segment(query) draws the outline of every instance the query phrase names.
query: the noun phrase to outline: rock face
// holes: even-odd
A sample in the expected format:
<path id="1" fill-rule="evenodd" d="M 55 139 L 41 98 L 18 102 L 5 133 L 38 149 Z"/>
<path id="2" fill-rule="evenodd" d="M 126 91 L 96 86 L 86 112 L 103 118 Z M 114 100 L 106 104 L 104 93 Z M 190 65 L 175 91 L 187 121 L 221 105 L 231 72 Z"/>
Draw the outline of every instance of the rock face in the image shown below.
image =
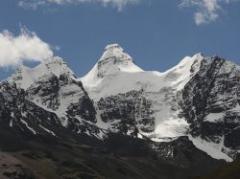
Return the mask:
<path id="1" fill-rule="evenodd" d="M 55 57 L 32 68 L 21 66 L 14 75 L 5 82 L 0 82 L 0 128 L 7 129 L 14 132 L 18 135 L 31 136 L 47 136 L 55 139 L 64 138 L 71 147 L 84 141 L 92 141 L 91 146 L 100 143 L 100 151 L 112 150 L 130 154 L 126 151 L 133 151 L 140 146 L 140 153 L 148 151 L 159 159 L 174 165 L 190 168 L 192 164 L 197 162 L 195 158 L 203 158 L 194 168 L 211 162 L 212 168 L 207 165 L 204 171 L 210 170 L 219 165 L 216 161 L 221 159 L 231 161 L 239 156 L 240 146 L 240 66 L 218 57 L 205 57 L 199 53 L 191 57 L 185 57 L 179 64 L 165 72 L 145 71 L 136 65 L 133 59 L 117 44 L 113 44 L 106 47 L 102 56 L 87 75 L 81 78 L 77 78 L 72 71 L 61 58 Z M 76 140 L 74 144 L 69 139 Z M 130 146 L 132 142 L 136 146 Z M 83 136 L 88 138 L 82 140 Z M 123 147 L 117 143 L 122 143 Z"/>
<path id="2" fill-rule="evenodd" d="M 81 118 L 88 121 L 96 122 L 95 113 L 96 113 L 91 101 L 83 87 L 81 83 L 70 77 L 64 74 L 63 74 L 58 77 L 53 74 L 48 76 L 44 76 L 39 80 L 34 82 L 27 90 L 28 95 L 28 99 L 35 102 L 35 103 L 45 107 L 47 109 L 54 111 L 58 116 L 62 118 L 62 123 L 67 126 L 67 121 L 66 114 L 72 112 L 72 116 Z"/>
<path id="3" fill-rule="evenodd" d="M 124 94 L 121 94 L 100 99 L 97 104 L 98 108 L 101 112 L 100 116 L 103 122 L 108 124 L 112 124 L 112 130 L 119 131 L 120 133 L 127 134 L 137 135 L 139 133 L 138 129 L 144 132 L 152 132 L 154 129 L 154 118 L 152 115 L 153 112 L 151 108 L 151 102 L 146 99 L 143 95 L 143 91 L 131 91 Z M 120 121 L 117 124 L 116 121 Z"/>
<path id="4" fill-rule="evenodd" d="M 207 141 L 219 144 L 219 150 L 226 150 L 225 152 L 237 151 L 240 149 L 240 140 L 238 139 L 240 126 L 240 67 L 230 62 L 218 57 L 213 57 L 213 58 L 202 61 L 201 67 L 197 74 L 186 85 L 183 91 L 183 101 L 182 105 L 183 111 L 183 115 L 190 125 L 190 133 L 192 136 L 201 137 Z"/>
<path id="5" fill-rule="evenodd" d="M 57 120 L 63 127 L 70 128 L 77 133 L 88 133 L 96 135 L 100 131 L 95 128 L 96 118 L 96 112 L 92 101 L 83 87 L 81 82 L 76 79 L 74 73 L 68 68 L 66 64 L 62 59 L 55 57 L 55 58 L 39 65 L 33 68 L 33 69 L 23 66 L 8 80 L 10 84 L 16 84 L 16 88 L 21 88 L 25 93 L 24 98 L 28 101 L 50 113 L 56 115 Z"/>
<path id="6" fill-rule="evenodd" d="M 11 129 L 18 133 L 22 133 L 25 135 L 35 135 L 39 134 L 48 135 L 55 135 L 55 130 L 60 126 L 61 126 L 57 117 L 54 113 L 48 112 L 26 99 L 26 93 L 23 89 L 15 88 L 17 87 L 6 82 L 0 83 L 0 101 L 1 105 L 0 110 L 0 118 L 1 126 L 5 126 L 6 128 Z"/>

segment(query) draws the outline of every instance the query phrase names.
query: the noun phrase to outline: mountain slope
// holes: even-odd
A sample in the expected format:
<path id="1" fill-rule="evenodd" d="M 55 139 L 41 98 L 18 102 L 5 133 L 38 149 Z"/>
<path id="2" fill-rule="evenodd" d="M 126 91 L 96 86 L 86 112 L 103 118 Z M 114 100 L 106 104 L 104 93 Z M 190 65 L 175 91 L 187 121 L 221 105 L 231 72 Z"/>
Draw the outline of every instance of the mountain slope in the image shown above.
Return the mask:
<path id="1" fill-rule="evenodd" d="M 230 162 L 239 158 L 240 145 L 239 140 L 240 117 L 239 104 L 239 93 L 240 66 L 218 57 L 205 57 L 201 54 L 197 54 L 192 57 L 186 57 L 178 64 L 165 72 L 145 71 L 136 65 L 131 57 L 117 44 L 107 45 L 102 56 L 86 76 L 78 78 L 61 58 L 55 57 L 44 62 L 33 68 L 22 66 L 5 82 L 0 82 L 0 126 L 1 130 L 0 141 L 0 148 L 9 151 L 24 151 L 30 147 L 29 152 L 37 153 L 35 146 L 41 148 L 40 153 L 54 144 L 59 152 L 54 158 L 43 157 L 44 161 L 49 159 L 52 166 L 51 171 L 56 178 L 62 175 L 52 168 L 57 168 L 74 171 L 78 175 L 77 169 L 81 166 L 86 170 L 86 162 L 81 162 L 81 157 L 77 153 L 84 153 L 86 160 L 96 160 L 98 164 L 91 168 L 90 177 L 137 178 L 142 174 L 138 165 L 146 167 L 147 172 L 153 172 L 152 176 L 146 175 L 142 178 L 184 178 L 204 175 L 224 165 L 225 161 Z M 63 166 L 55 158 L 66 152 L 71 160 L 76 156 L 76 165 L 75 160 Z M 113 166 L 109 165 L 105 168 L 98 165 L 107 157 L 106 153 L 112 155 L 108 159 L 113 162 Z M 110 172 L 115 164 L 121 168 L 120 173 Z M 129 161 L 130 169 L 125 171 L 125 166 Z M 157 170 L 156 165 L 162 166 L 164 170 Z M 74 153 L 69 154 L 69 149 L 74 149 Z M 171 174 L 171 170 L 175 171 L 176 175 Z M 18 145 L 15 141 L 22 141 Z M 55 150 L 50 150 L 52 154 Z M 17 160 L 22 160 L 21 156 Z"/>
<path id="2" fill-rule="evenodd" d="M 179 111 L 177 101 L 177 94 L 194 74 L 198 70 L 202 57 L 200 53 L 192 57 L 186 57 L 176 66 L 169 70 L 163 73 L 153 71 L 146 72 L 144 71 L 133 63 L 133 59 L 118 45 L 114 44 L 106 47 L 105 51 L 100 59 L 90 72 L 87 75 L 80 79 L 92 99 L 94 100 L 98 115 L 98 124 L 103 128 L 113 131 L 120 131 L 125 129 L 124 133 L 132 133 L 137 132 L 139 136 L 146 135 L 157 140 L 162 140 L 159 138 L 169 138 L 184 135 L 187 124 L 184 120 L 178 117 Z"/>
<path id="3" fill-rule="evenodd" d="M 195 148 L 191 142 L 186 146 L 185 139 L 181 139 L 172 143 L 161 143 L 157 144 L 153 142 L 119 134 L 109 133 L 109 136 L 103 140 L 98 139 L 92 135 L 87 135 L 84 133 L 77 133 L 73 131 L 70 124 L 67 128 L 62 125 L 56 114 L 38 106 L 34 103 L 28 100 L 27 94 L 24 90 L 6 82 L 0 83 L 0 147 L 0 178 L 46 179 L 51 178 L 61 179 L 74 178 L 130 178 L 141 178 L 145 179 L 158 178 L 185 178 L 189 176 L 196 176 L 205 174 L 222 165 L 225 162 L 212 159 L 203 152 Z M 191 168 L 194 161 L 196 167 L 204 163 L 201 171 Z M 190 155 L 195 156 L 200 156 L 201 160 L 195 159 L 193 162 L 189 157 Z M 172 156 L 167 155 L 169 151 L 174 151 Z M 181 148 L 183 144 L 186 148 Z M 72 121 L 73 125 L 76 122 Z"/>
<path id="4" fill-rule="evenodd" d="M 189 136 L 189 139 L 200 149 L 206 152 L 211 156 L 215 158 L 230 161 L 236 156 L 239 150 L 239 145 L 237 140 L 239 125 L 239 99 L 238 101 L 239 89 L 238 85 L 239 77 L 239 66 L 223 59 L 216 57 L 210 58 L 197 54 L 192 57 L 186 57 L 177 65 L 166 72 L 144 71 L 133 63 L 133 59 L 118 45 L 114 44 L 105 48 L 105 51 L 99 61 L 87 75 L 80 79 L 85 87 L 90 96 L 94 101 L 97 114 L 97 123 L 99 127 L 115 132 L 142 137 L 147 137 L 154 141 L 168 141 L 180 136 Z M 135 70 L 128 70 L 133 68 L 133 65 Z M 202 106 L 206 104 L 209 107 Z M 217 82 L 214 81 L 217 77 Z M 205 122 L 202 122 L 204 117 Z"/>
<path id="5" fill-rule="evenodd" d="M 96 124 L 96 113 L 92 101 L 83 87 L 81 82 L 77 81 L 74 74 L 71 70 L 61 58 L 55 57 L 33 68 L 29 68 L 22 65 L 17 71 L 17 73 L 12 76 L 8 79 L 8 82 L 13 85 L 16 84 L 17 88 L 23 89 L 26 93 L 25 98 L 41 108 L 51 113 L 54 113 L 57 117 L 58 122 L 60 122 L 63 127 L 70 128 L 77 133 L 87 133 L 92 135 L 96 135 L 100 134 L 100 130 L 97 129 Z"/>
<path id="6" fill-rule="evenodd" d="M 233 158 L 235 158 L 240 148 L 240 141 L 238 140 L 240 123 L 240 107 L 239 109 L 240 101 L 240 87 L 239 83 L 240 75 L 240 67 L 235 64 L 218 57 L 213 58 L 208 60 L 204 60 L 199 71 L 184 88 L 183 93 L 183 105 L 182 103 L 184 117 L 190 123 L 190 134 L 195 137 L 200 137 L 206 141 L 205 145 L 215 144 L 214 148 L 219 151 L 226 153 Z"/>

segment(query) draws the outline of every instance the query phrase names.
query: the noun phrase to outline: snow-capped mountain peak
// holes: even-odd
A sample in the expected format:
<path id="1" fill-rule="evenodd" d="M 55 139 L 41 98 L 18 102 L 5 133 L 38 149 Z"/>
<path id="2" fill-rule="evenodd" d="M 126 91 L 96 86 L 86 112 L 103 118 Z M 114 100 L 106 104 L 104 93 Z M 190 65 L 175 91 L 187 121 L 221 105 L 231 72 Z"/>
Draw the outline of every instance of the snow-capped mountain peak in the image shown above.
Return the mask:
<path id="1" fill-rule="evenodd" d="M 82 86 L 81 82 L 77 81 L 73 72 L 67 65 L 62 58 L 58 57 L 53 57 L 53 58 L 46 60 L 35 67 L 32 68 L 22 65 L 18 68 L 17 72 L 8 79 L 8 82 L 17 84 L 15 85 L 20 88 L 24 89 L 27 93 L 26 98 L 30 101 L 39 106 L 45 110 L 56 114 L 59 118 L 59 120 L 63 126 L 67 127 L 71 123 L 69 117 L 67 117 L 69 111 L 73 111 L 77 108 L 81 108 L 81 110 L 70 114 L 77 118 L 77 123 L 84 119 L 91 119 L 91 121 L 94 121 L 95 116 L 94 112 L 90 113 L 91 102 L 87 94 Z M 85 105 L 88 107 L 81 107 Z M 88 108 L 86 111 L 83 109 Z"/>
<path id="2" fill-rule="evenodd" d="M 17 86 L 26 90 L 28 88 L 36 81 L 40 79 L 45 76 L 54 75 L 58 77 L 63 74 L 64 74 L 70 77 L 70 78 L 74 78 L 74 74 L 70 68 L 67 65 L 62 58 L 58 57 L 54 57 L 50 59 L 48 59 L 35 67 L 31 68 L 23 65 L 20 65 L 16 71 L 16 73 L 11 76 L 8 80 L 9 82 L 13 82 L 17 84 Z"/>
<path id="3" fill-rule="evenodd" d="M 50 59 L 45 61 L 43 65 L 45 65 L 46 66 L 48 71 L 54 74 L 59 77 L 60 75 L 65 74 L 72 76 L 74 76 L 74 75 L 73 71 L 69 68 L 66 62 L 61 58 L 56 56 L 57 57 L 54 57 Z"/>
<path id="4" fill-rule="evenodd" d="M 100 83 L 103 79 L 105 77 L 113 76 L 117 74 L 122 72 L 125 73 L 131 73 L 144 72 L 141 68 L 134 64 L 132 57 L 128 54 L 124 52 L 123 48 L 120 45 L 116 44 L 110 44 L 105 47 L 105 50 L 100 58 L 89 73 L 87 73 L 84 77 L 80 79 L 86 86 L 95 86 Z"/>
<path id="5" fill-rule="evenodd" d="M 125 53 L 123 49 L 120 45 L 116 44 L 110 44 L 105 47 L 105 50 L 103 54 L 99 60 L 97 64 L 98 70 L 98 77 L 102 77 L 106 75 L 110 75 L 119 72 L 117 71 L 128 72 L 139 72 L 143 71 L 141 68 L 135 65 L 132 58 L 129 54 Z"/>
<path id="6" fill-rule="evenodd" d="M 172 81 L 171 85 L 177 89 L 177 90 L 181 90 L 190 79 L 199 69 L 201 62 L 204 58 L 204 57 L 201 53 L 197 53 L 191 57 L 189 56 L 184 57 L 177 65 L 163 73 L 162 74 L 168 81 Z"/>
<path id="7" fill-rule="evenodd" d="M 118 44 L 110 44 L 105 47 L 105 50 L 102 55 L 98 62 L 114 60 L 128 61 L 132 61 L 132 57 L 128 54 L 124 52 L 124 49 Z"/>

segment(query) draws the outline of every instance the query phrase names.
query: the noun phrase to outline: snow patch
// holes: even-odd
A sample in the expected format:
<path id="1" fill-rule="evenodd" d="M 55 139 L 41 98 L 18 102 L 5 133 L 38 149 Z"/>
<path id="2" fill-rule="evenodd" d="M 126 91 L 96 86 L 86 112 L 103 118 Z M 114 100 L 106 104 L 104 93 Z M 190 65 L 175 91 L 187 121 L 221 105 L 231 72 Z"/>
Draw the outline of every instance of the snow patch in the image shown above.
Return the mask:
<path id="1" fill-rule="evenodd" d="M 30 127 L 26 121 L 21 119 L 20 121 L 31 131 L 35 136 L 37 133 L 34 129 Z"/>
<path id="2" fill-rule="evenodd" d="M 231 158 L 226 154 L 222 151 L 224 149 L 223 138 L 220 143 L 217 143 L 209 142 L 199 137 L 195 138 L 193 138 L 190 134 L 189 136 L 189 140 L 192 141 L 195 146 L 196 147 L 201 150 L 205 152 L 210 156 L 215 159 L 219 159 L 218 160 L 222 159 L 228 162 L 232 162 L 234 160 Z"/>
<path id="3" fill-rule="evenodd" d="M 48 133 L 49 133 L 54 136 L 56 136 L 56 135 L 53 131 L 49 130 L 43 126 L 41 125 L 39 125 L 42 129 Z"/>
<path id="4" fill-rule="evenodd" d="M 179 118 L 173 119 L 175 118 L 171 118 L 167 120 L 165 120 L 161 123 L 157 125 L 155 132 L 156 134 L 162 138 L 168 137 L 171 138 L 183 136 L 185 135 L 189 125 L 188 124 L 184 119 Z"/>
<path id="5" fill-rule="evenodd" d="M 205 118 L 204 121 L 211 122 L 211 123 L 222 122 L 224 119 L 225 113 L 212 113 L 208 114 Z"/>
<path id="6" fill-rule="evenodd" d="M 237 103 L 235 107 L 232 109 L 230 110 L 233 112 L 240 112 L 240 105 Z"/>

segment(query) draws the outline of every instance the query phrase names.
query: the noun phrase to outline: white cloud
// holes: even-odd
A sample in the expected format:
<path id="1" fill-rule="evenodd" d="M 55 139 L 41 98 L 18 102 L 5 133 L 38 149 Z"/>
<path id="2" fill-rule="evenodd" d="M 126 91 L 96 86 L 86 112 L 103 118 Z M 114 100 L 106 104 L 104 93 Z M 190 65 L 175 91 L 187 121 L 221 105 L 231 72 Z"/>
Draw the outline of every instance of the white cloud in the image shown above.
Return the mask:
<path id="1" fill-rule="evenodd" d="M 180 7 L 196 7 L 197 9 L 197 10 L 194 15 L 194 19 L 196 24 L 198 25 L 205 24 L 212 22 L 216 20 L 220 17 L 220 14 L 223 9 L 223 6 L 227 4 L 231 3 L 239 0 L 182 0 L 182 2 L 180 5 Z"/>
<path id="2" fill-rule="evenodd" d="M 49 58 L 53 56 L 53 52 L 48 44 L 43 41 L 34 33 L 23 28 L 22 27 L 21 32 L 18 36 L 14 36 L 13 34 L 6 30 L 0 33 L 0 67 L 13 66 L 19 64 L 20 64 L 24 61 L 38 61 L 40 62 Z"/>
<path id="3" fill-rule="evenodd" d="M 104 5 L 104 6 L 111 5 L 119 9 L 120 10 L 125 6 L 129 4 L 133 4 L 137 3 L 142 0 L 20 0 L 19 2 L 19 6 L 26 8 L 30 8 L 35 9 L 40 6 L 55 4 L 56 5 L 74 4 L 76 4 L 75 5 L 83 3 L 98 3 Z"/>

